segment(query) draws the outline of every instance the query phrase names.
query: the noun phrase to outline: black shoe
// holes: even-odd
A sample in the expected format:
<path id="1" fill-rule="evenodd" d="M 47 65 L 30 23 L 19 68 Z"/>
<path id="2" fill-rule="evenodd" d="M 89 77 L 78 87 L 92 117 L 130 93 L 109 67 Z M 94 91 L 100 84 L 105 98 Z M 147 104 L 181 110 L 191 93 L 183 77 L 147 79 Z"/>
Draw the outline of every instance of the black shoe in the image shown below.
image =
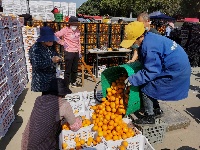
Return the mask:
<path id="1" fill-rule="evenodd" d="M 82 86 L 82 85 L 76 82 L 74 83 L 72 83 L 71 86 L 73 88 L 81 88 Z"/>
<path id="2" fill-rule="evenodd" d="M 140 124 L 155 124 L 155 120 L 154 115 L 145 115 L 145 116 L 134 121 L 136 122 L 133 123 Z"/>
<path id="3" fill-rule="evenodd" d="M 161 118 L 162 117 L 164 113 L 163 112 L 160 108 L 155 108 L 154 110 L 155 118 Z"/>

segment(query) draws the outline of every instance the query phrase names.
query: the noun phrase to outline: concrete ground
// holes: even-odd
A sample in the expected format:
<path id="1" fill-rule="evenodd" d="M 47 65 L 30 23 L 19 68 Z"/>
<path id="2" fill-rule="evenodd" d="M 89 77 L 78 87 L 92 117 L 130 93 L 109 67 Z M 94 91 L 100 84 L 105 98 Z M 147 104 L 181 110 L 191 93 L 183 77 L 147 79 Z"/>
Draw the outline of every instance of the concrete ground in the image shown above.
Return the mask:
<path id="1" fill-rule="evenodd" d="M 157 150 L 165 149 L 176 150 L 200 150 L 200 68 L 193 68 L 192 73 L 191 80 L 191 84 L 188 98 L 184 100 L 176 102 L 167 102 L 167 105 L 171 106 L 174 109 L 178 110 L 182 114 L 187 117 L 191 120 L 189 127 L 172 131 L 166 133 L 163 142 L 152 146 Z M 20 150 L 21 141 L 22 133 L 26 125 L 35 101 L 36 97 L 42 95 L 39 93 L 31 92 L 30 88 L 30 84 L 28 84 L 27 87 L 20 96 L 16 102 L 15 106 L 14 106 L 16 117 L 5 137 L 0 140 L 0 150 Z M 95 84 L 90 78 L 85 79 L 85 87 L 77 89 L 73 89 L 73 92 L 88 91 L 93 91 Z"/>

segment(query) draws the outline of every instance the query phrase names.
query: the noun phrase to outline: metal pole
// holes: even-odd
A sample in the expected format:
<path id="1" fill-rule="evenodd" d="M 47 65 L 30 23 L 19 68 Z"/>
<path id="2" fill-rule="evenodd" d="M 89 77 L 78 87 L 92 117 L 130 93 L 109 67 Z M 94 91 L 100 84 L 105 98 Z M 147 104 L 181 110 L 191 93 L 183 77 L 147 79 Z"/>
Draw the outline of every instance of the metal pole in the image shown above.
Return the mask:
<path id="1" fill-rule="evenodd" d="M 27 0 L 27 6 L 28 14 L 30 14 L 30 9 L 29 4 L 29 0 Z"/>

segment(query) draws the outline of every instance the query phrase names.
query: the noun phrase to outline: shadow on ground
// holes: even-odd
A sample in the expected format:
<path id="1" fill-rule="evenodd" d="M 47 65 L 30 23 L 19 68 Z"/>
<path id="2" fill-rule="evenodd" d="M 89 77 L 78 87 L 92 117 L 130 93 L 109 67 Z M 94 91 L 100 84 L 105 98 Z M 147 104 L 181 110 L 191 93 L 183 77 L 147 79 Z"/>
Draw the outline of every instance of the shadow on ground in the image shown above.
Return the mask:
<path id="1" fill-rule="evenodd" d="M 10 142 L 11 140 L 17 132 L 21 126 L 23 122 L 23 121 L 22 117 L 17 115 L 19 111 L 23 111 L 24 110 L 20 110 L 20 108 L 23 102 L 25 102 L 24 100 L 28 90 L 28 88 L 26 88 L 18 98 L 16 102 L 15 103 L 14 108 L 15 118 L 14 122 L 13 122 L 8 130 L 8 131 L 4 137 L 0 140 L 0 150 L 5 150 L 7 146 Z"/>
<path id="2" fill-rule="evenodd" d="M 21 126 L 23 122 L 23 120 L 21 116 L 15 116 L 15 120 L 14 121 L 11 125 L 8 131 L 4 137 L 0 140 L 0 150 L 5 150 L 7 146 L 10 142 Z"/>
<path id="3" fill-rule="evenodd" d="M 194 119 L 195 119 L 195 120 L 199 125 L 200 123 L 200 112 L 199 114 L 200 107 L 193 107 L 189 108 L 186 108 L 185 112 L 189 115 Z"/>
<path id="4" fill-rule="evenodd" d="M 190 85 L 190 89 L 193 90 L 193 91 L 199 93 L 195 96 L 198 97 L 200 100 L 200 87 L 198 86 L 196 86 Z"/>
<path id="5" fill-rule="evenodd" d="M 187 146 L 183 146 L 177 149 L 178 150 L 197 150 L 197 149 Z M 200 148 L 200 147 L 199 146 L 199 148 Z"/>

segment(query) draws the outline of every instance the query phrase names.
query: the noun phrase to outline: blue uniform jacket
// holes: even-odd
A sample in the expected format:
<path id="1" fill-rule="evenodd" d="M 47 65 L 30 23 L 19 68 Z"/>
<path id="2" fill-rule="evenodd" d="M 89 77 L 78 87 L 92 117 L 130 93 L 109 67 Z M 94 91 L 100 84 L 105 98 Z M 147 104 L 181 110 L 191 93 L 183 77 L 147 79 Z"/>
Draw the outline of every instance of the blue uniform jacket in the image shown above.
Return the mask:
<path id="1" fill-rule="evenodd" d="M 141 91 L 147 95 L 151 97 L 159 100 L 174 101 L 183 99 L 187 97 L 189 89 L 190 83 L 191 68 L 188 57 L 186 53 L 182 47 L 175 42 L 163 36 L 149 32 L 145 34 L 143 42 L 139 51 L 139 57 L 142 64 L 143 65 L 143 69 L 139 71 L 135 74 L 129 77 L 128 79 L 131 84 L 135 86 L 141 86 Z"/>
<path id="2" fill-rule="evenodd" d="M 51 47 L 46 48 L 48 47 L 43 46 L 40 42 L 36 42 L 30 49 L 29 52 L 29 56 L 30 62 L 32 66 L 32 75 L 31 90 L 35 92 L 44 92 L 48 90 L 50 86 L 50 82 L 54 79 L 56 78 L 56 67 L 51 58 L 58 55 L 56 51 Z"/>

